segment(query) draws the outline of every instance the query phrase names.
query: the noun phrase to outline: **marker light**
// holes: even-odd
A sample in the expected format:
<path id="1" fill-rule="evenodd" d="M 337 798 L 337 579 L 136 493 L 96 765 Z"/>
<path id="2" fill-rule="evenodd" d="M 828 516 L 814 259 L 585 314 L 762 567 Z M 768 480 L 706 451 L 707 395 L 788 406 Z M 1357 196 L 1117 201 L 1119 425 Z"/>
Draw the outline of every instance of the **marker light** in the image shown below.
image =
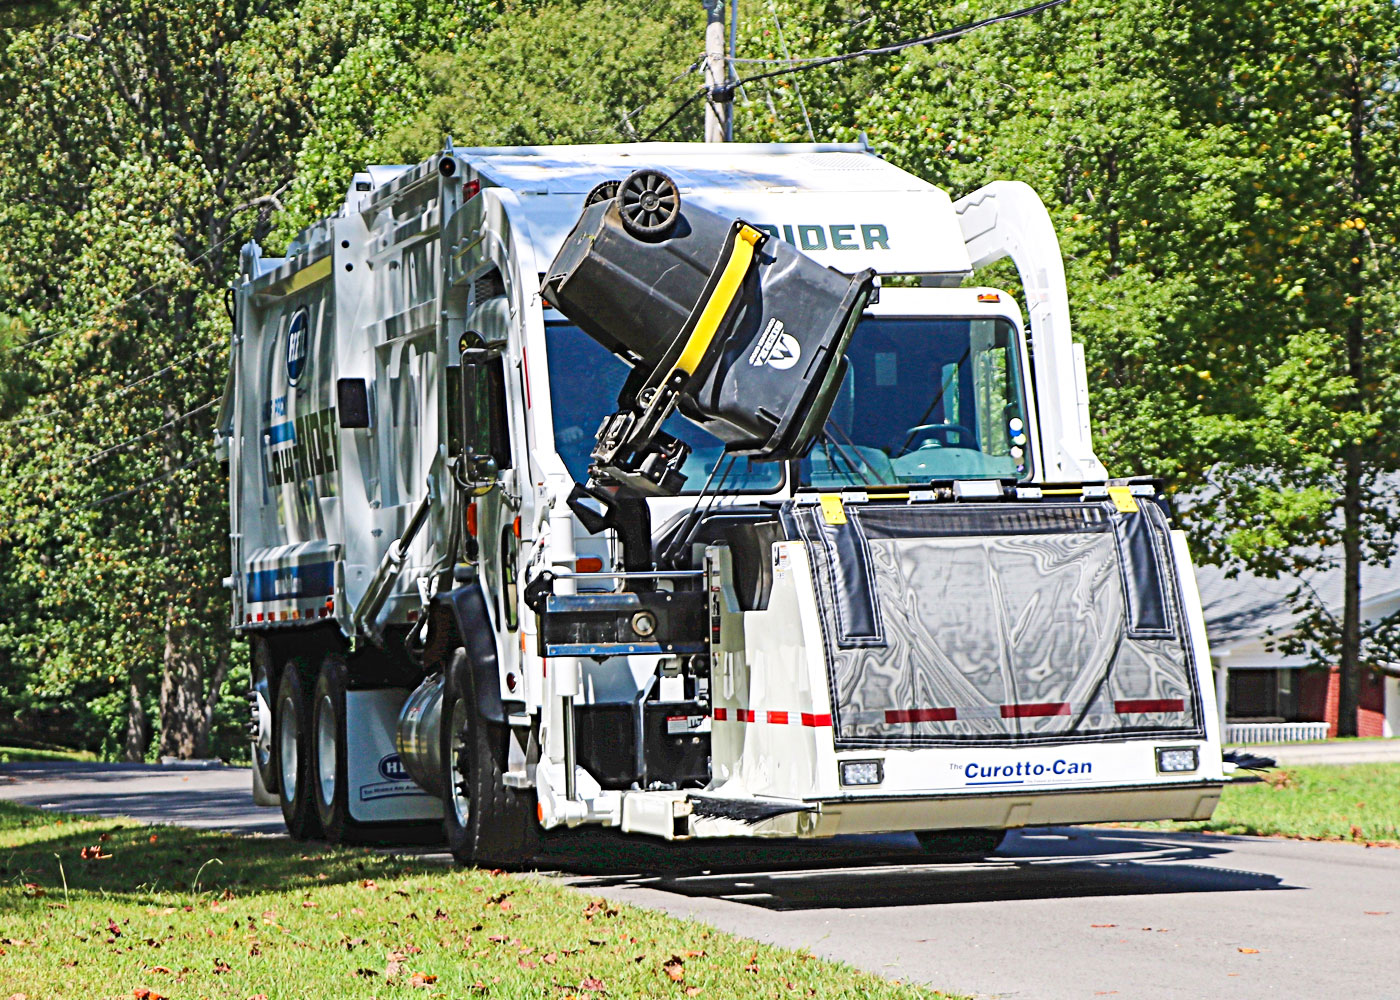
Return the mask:
<path id="1" fill-rule="evenodd" d="M 1156 752 L 1157 769 L 1159 773 L 1169 773 L 1190 772 L 1198 769 L 1198 752 L 1196 747 L 1157 747 Z"/>
<path id="2" fill-rule="evenodd" d="M 977 296 L 977 301 L 981 303 L 999 303 L 1000 300 L 999 293 L 979 293 Z"/>
<path id="3" fill-rule="evenodd" d="M 863 760 L 841 761 L 840 766 L 840 783 L 847 786 L 860 785 L 873 785 L 880 784 L 883 780 L 883 760 Z"/>

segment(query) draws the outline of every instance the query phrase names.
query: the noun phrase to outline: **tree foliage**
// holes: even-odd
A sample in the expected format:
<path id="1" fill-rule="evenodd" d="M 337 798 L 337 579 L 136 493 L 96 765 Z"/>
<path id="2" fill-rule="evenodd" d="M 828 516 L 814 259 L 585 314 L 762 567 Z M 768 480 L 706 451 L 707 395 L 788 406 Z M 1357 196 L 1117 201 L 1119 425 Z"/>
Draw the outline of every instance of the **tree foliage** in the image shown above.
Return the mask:
<path id="1" fill-rule="evenodd" d="M 337 207 L 352 173 L 368 162 L 415 162 L 452 137 L 458 146 L 663 139 L 699 139 L 702 101 L 667 117 L 698 89 L 703 9 L 695 0 L 308 0 L 272 6 L 241 0 L 95 0 L 0 5 L 0 484 L 0 705 L 23 726 L 58 726 L 109 754 L 228 752 L 235 745 L 239 659 L 225 624 L 226 509 L 211 437 L 228 333 L 222 291 L 249 236 L 275 250 L 302 226 Z M 951 43 L 793 73 L 782 60 L 839 53 L 919 36 L 1006 9 L 987 0 L 934 7 L 911 0 L 742 0 L 738 73 L 781 72 L 738 88 L 736 139 L 868 141 L 879 154 L 959 195 L 998 177 L 1028 181 L 1047 201 L 1064 249 L 1076 335 L 1087 346 L 1098 448 L 1114 474 L 1157 474 L 1179 493 L 1200 556 L 1271 575 L 1301 575 L 1336 563 L 1349 583 L 1340 617 L 1298 588 L 1306 627 L 1296 640 L 1321 662 L 1344 664 L 1351 698 L 1361 669 L 1389 648 L 1360 622 L 1360 565 L 1390 559 L 1397 462 L 1396 309 L 1397 7 L 1381 0 L 1264 1 L 1245 10 L 1224 0 L 1077 0 L 1038 17 L 987 28 Z"/>

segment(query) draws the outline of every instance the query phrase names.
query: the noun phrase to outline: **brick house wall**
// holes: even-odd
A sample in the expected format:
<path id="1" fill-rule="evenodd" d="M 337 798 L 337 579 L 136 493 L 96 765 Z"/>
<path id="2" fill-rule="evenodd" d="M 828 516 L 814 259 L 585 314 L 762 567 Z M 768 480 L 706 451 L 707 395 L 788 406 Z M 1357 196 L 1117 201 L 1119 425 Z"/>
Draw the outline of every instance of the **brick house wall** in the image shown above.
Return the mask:
<path id="1" fill-rule="evenodd" d="M 1300 679 L 1299 713 L 1301 718 L 1308 721 L 1325 721 L 1329 723 L 1329 736 L 1337 736 L 1340 692 L 1340 672 L 1336 667 L 1325 672 L 1320 670 L 1304 670 Z M 1365 737 L 1383 737 L 1385 714 L 1383 677 L 1368 671 L 1362 677 L 1360 704 L 1358 711 L 1358 735 Z"/>

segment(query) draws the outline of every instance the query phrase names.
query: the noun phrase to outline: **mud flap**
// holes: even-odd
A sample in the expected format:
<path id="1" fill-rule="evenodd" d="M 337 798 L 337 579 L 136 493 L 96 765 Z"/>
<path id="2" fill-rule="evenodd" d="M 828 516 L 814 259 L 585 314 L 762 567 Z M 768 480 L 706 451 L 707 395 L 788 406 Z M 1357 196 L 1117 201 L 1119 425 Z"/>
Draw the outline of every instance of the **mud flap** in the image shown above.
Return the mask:
<path id="1" fill-rule="evenodd" d="M 426 792 L 409 777 L 396 750 L 394 735 L 400 710 L 409 692 L 403 688 L 351 691 L 346 693 L 347 767 L 349 777 L 348 800 L 351 817 L 359 823 L 377 823 L 441 819 L 442 801 Z"/>

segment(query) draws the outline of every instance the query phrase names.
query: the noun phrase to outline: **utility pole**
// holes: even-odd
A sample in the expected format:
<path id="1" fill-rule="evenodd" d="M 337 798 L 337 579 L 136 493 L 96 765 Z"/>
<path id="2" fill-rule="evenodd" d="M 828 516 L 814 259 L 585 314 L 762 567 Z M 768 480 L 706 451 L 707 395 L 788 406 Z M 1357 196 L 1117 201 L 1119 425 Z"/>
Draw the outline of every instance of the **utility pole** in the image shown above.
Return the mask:
<path id="1" fill-rule="evenodd" d="M 704 74 L 706 86 L 712 94 L 728 83 L 724 14 L 725 0 L 703 0 L 706 16 Z M 705 128 L 705 142 L 725 142 L 730 137 L 732 104 L 729 100 L 718 101 L 711 98 L 706 101 Z"/>

